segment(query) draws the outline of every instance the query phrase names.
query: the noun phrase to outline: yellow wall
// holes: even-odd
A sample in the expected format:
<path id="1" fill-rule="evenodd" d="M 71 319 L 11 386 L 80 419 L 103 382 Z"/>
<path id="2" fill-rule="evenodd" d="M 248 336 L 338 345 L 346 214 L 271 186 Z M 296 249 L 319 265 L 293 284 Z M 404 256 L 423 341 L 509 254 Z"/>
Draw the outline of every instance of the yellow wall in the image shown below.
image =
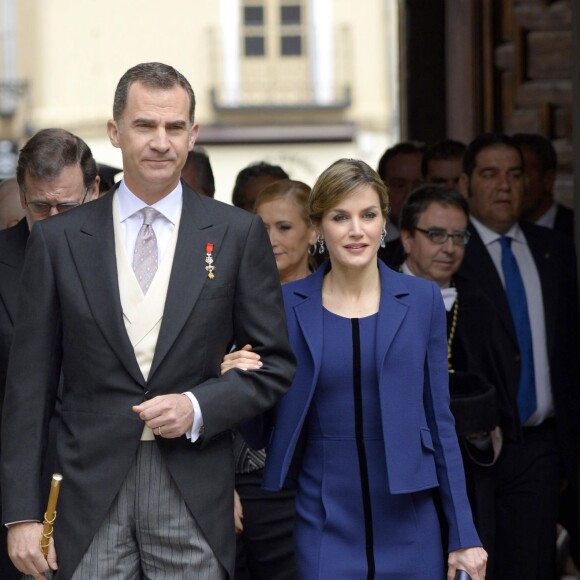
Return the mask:
<path id="1" fill-rule="evenodd" d="M 220 54 L 220 0 L 168 0 L 164 2 L 118 0 L 17 0 L 18 76 L 30 83 L 30 105 L 27 110 L 28 124 L 34 130 L 59 125 L 88 140 L 98 161 L 120 164 L 120 155 L 107 143 L 105 125 L 111 114 L 114 89 L 119 78 L 127 69 L 139 62 L 157 60 L 173 65 L 189 79 L 197 95 L 197 119 L 202 126 L 223 121 L 213 109 L 209 93 L 219 72 L 214 65 Z M 352 105 L 341 118 L 356 124 L 358 132 L 354 143 L 329 145 L 257 146 L 224 145 L 208 147 L 219 191 L 228 200 L 236 172 L 250 162 L 265 158 L 308 170 L 295 169 L 293 177 L 312 179 L 339 155 L 360 157 L 375 165 L 383 151 L 398 135 L 396 32 L 397 0 L 363 0 L 357 4 L 363 9 L 353 10 L 353 0 L 332 0 L 332 27 L 336 38 L 345 39 L 347 43 L 336 48 L 348 54 L 348 70 L 352 92 Z M 22 120 L 18 117 L 13 120 L 13 131 L 22 135 Z"/>

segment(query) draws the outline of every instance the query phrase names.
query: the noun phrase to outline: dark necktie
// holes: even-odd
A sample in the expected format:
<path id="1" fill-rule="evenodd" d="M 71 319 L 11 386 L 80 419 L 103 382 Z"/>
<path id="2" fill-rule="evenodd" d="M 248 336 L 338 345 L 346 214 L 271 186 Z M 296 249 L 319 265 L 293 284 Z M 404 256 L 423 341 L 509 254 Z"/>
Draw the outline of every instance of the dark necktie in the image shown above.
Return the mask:
<path id="1" fill-rule="evenodd" d="M 511 248 L 511 238 L 503 236 L 499 239 L 502 249 L 502 267 L 504 275 L 506 293 L 515 329 L 520 355 L 520 378 L 517 399 L 520 418 L 522 425 L 533 413 L 537 407 L 532 336 L 525 289 L 519 268 Z"/>
<path id="2" fill-rule="evenodd" d="M 157 239 L 152 224 L 158 213 L 154 208 L 146 207 L 139 211 L 143 217 L 143 223 L 136 240 L 133 259 L 133 269 L 144 294 L 146 294 L 152 282 L 158 267 L 158 252 Z"/>

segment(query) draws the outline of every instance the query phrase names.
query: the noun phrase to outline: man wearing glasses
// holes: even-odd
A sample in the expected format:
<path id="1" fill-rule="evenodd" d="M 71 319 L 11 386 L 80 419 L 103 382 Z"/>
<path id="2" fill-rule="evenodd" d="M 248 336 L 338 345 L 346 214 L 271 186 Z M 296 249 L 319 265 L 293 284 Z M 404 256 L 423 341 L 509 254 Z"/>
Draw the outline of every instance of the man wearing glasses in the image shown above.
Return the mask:
<path id="1" fill-rule="evenodd" d="M 485 134 L 476 138 L 468 147 L 463 161 L 462 192 L 468 197 L 471 211 L 471 238 L 460 273 L 476 284 L 493 301 L 501 321 L 500 333 L 492 338 L 504 355 L 504 382 L 506 386 L 501 413 L 501 424 L 505 438 L 502 453 L 493 468 L 489 495 L 493 500 L 486 510 L 495 515 L 495 543 L 484 547 L 497 557 L 488 563 L 488 578 L 551 578 L 554 570 L 558 501 L 562 478 L 575 482 L 578 429 L 578 311 L 575 257 L 573 243 L 557 232 L 519 220 L 524 192 L 524 160 L 516 142 L 504 134 Z"/>
<path id="2" fill-rule="evenodd" d="M 400 267 L 401 272 L 431 280 L 440 287 L 447 314 L 448 358 L 451 404 L 464 461 L 469 498 L 478 532 L 487 551 L 490 537 L 489 513 L 484 510 L 490 503 L 488 482 L 491 467 L 497 459 L 501 449 L 502 434 L 498 424 L 498 397 L 503 390 L 502 356 L 493 339 L 498 333 L 499 321 L 493 303 L 473 282 L 457 275 L 472 236 L 468 228 L 469 207 L 466 198 L 455 189 L 436 185 L 425 185 L 412 192 L 403 206 L 401 216 L 401 239 L 406 259 Z"/>
<path id="3" fill-rule="evenodd" d="M 20 152 L 17 168 L 17 179 L 21 194 L 21 203 L 26 212 L 26 217 L 29 228 L 37 221 L 69 210 L 98 197 L 99 183 L 96 163 L 87 144 L 78 137 L 62 129 L 46 129 L 40 131 L 29 140 Z"/>
<path id="4" fill-rule="evenodd" d="M 17 178 L 22 205 L 26 217 L 13 227 L 0 232 L 0 412 L 2 405 L 8 358 L 12 337 L 19 293 L 19 281 L 24 261 L 25 250 L 30 230 L 35 222 L 68 210 L 97 197 L 99 181 L 96 163 L 89 148 L 84 141 L 67 131 L 60 129 L 44 129 L 34 135 L 21 150 L 17 167 Z M 7 556 L 4 528 L 0 538 L 0 577 L 8 580 L 21 577 Z"/>

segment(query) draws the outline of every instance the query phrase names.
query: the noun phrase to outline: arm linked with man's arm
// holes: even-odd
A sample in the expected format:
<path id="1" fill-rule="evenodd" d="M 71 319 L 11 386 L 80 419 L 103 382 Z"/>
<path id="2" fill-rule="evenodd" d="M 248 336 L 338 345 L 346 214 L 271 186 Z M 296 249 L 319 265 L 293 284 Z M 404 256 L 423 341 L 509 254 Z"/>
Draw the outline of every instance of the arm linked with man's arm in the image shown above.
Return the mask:
<path id="1" fill-rule="evenodd" d="M 263 365 L 259 370 L 246 372 L 233 370 L 197 386 L 194 392 L 203 412 L 205 441 L 225 430 L 233 428 L 272 407 L 289 388 L 295 371 L 295 358 L 290 348 L 278 272 L 266 231 L 260 219 L 253 217 L 244 239 L 233 298 L 233 314 L 234 340 L 236 344 L 251 344 L 254 351 L 260 355 Z"/>

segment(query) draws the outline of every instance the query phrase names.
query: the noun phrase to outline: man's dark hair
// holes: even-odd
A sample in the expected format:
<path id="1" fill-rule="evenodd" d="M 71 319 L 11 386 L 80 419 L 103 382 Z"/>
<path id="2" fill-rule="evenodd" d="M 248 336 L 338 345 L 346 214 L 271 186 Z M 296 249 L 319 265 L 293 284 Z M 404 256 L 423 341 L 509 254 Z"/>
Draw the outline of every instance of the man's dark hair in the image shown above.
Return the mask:
<path id="1" fill-rule="evenodd" d="M 433 203 L 438 203 L 442 205 L 458 208 L 468 217 L 469 213 L 468 203 L 465 197 L 455 189 L 444 186 L 434 185 L 423 185 L 412 192 L 407 198 L 404 203 L 401 212 L 399 228 L 413 233 L 417 225 L 421 215 Z"/>
<path id="2" fill-rule="evenodd" d="M 49 180 L 56 178 L 65 167 L 80 165 L 86 190 L 94 184 L 97 174 L 97 166 L 89 147 L 82 139 L 63 129 L 52 128 L 41 130 L 31 137 L 21 150 L 19 155 L 16 172 L 17 181 L 21 190 L 25 190 L 25 175 L 28 174 L 36 179 Z"/>
<path id="3" fill-rule="evenodd" d="M 498 146 L 504 146 L 514 149 L 520 157 L 522 168 L 524 167 L 524 160 L 520 148 L 514 139 L 503 133 L 485 133 L 475 138 L 468 146 L 463 157 L 463 171 L 470 179 L 476 164 L 477 156 L 482 150 Z"/>
<path id="4" fill-rule="evenodd" d="M 100 194 L 108 192 L 115 184 L 115 178 L 118 174 L 122 172 L 122 169 L 102 163 L 97 163 L 98 170 L 98 174 L 100 178 L 99 186 L 99 190 Z"/>
<path id="5" fill-rule="evenodd" d="M 215 181 L 209 157 L 205 149 L 201 147 L 196 147 L 188 153 L 187 159 L 185 165 L 184 170 L 189 166 L 191 166 L 200 192 L 209 197 L 214 197 L 215 193 Z"/>
<path id="6" fill-rule="evenodd" d="M 129 90 L 131 86 L 134 82 L 138 82 L 149 88 L 165 90 L 171 89 L 177 85 L 183 88 L 188 94 L 190 103 L 189 112 L 190 123 L 194 124 L 195 104 L 195 98 L 193 90 L 190 84 L 184 76 L 171 66 L 157 62 L 151 62 L 138 64 L 130 69 L 123 75 L 119 81 L 114 95 L 113 112 L 113 118 L 118 123 L 120 122 L 127 102 Z"/>
<path id="7" fill-rule="evenodd" d="M 406 142 L 401 142 L 386 150 L 380 159 L 377 168 L 377 172 L 383 181 L 385 180 L 387 166 L 390 160 L 398 155 L 404 155 L 423 154 L 425 150 L 424 144 L 408 141 Z"/>
<path id="8" fill-rule="evenodd" d="M 232 194 L 232 204 L 237 207 L 243 207 L 244 203 L 244 193 L 245 185 L 253 178 L 265 176 L 271 176 L 280 179 L 289 179 L 289 175 L 279 166 L 270 164 L 266 162 L 256 162 L 243 169 L 238 173 Z"/>
<path id="9" fill-rule="evenodd" d="M 556 171 L 558 163 L 557 154 L 551 141 L 542 135 L 535 133 L 516 133 L 511 137 L 521 149 L 525 149 L 531 152 L 540 164 L 542 175 L 550 171 Z"/>
<path id="10" fill-rule="evenodd" d="M 428 172 L 430 161 L 447 160 L 462 159 L 466 149 L 466 145 L 464 143 L 450 139 L 445 139 L 428 147 L 425 151 L 423 156 L 421 169 L 424 180 Z"/>

